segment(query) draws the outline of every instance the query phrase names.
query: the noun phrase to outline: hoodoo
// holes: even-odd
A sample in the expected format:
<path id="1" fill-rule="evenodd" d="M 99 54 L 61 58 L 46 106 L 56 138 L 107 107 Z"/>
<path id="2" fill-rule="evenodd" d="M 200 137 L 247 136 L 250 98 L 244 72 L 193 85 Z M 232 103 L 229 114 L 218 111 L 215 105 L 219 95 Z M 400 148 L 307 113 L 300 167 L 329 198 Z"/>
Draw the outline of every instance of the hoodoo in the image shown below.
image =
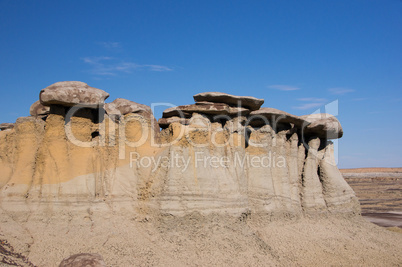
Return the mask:
<path id="1" fill-rule="evenodd" d="M 72 203 L 97 203 L 104 209 L 111 205 L 116 209 L 131 207 L 133 213 L 143 211 L 145 206 L 149 213 L 177 215 L 181 216 L 195 212 L 203 214 L 215 213 L 236 216 L 243 214 L 290 214 L 296 216 L 313 213 L 359 213 L 359 205 L 354 193 L 343 179 L 334 162 L 332 143 L 329 139 L 341 137 L 343 133 L 339 122 L 333 115 L 317 114 L 299 117 L 273 108 L 260 108 L 265 100 L 244 96 L 236 96 L 215 92 L 201 93 L 193 96 L 197 103 L 166 109 L 158 125 L 149 106 L 119 98 L 110 103 L 103 104 L 109 94 L 102 90 L 91 87 L 83 82 L 57 82 L 40 91 L 40 101 L 35 102 L 30 109 L 31 117 L 19 118 L 14 127 L 2 124 L 2 129 L 11 129 L 0 134 L 1 200 L 7 209 L 12 210 L 15 203 L 27 209 L 33 208 L 46 209 L 50 206 L 68 210 Z"/>

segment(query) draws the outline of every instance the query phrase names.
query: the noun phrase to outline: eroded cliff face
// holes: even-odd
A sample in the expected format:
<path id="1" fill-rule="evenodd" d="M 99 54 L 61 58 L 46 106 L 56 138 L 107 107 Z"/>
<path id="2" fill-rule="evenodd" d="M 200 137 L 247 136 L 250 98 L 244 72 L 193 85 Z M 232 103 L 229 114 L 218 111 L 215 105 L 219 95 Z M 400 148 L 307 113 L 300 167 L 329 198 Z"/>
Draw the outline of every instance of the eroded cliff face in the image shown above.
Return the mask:
<path id="1" fill-rule="evenodd" d="M 308 135 L 304 134 L 302 122 L 311 123 L 296 116 L 264 111 L 264 116 L 256 120 L 244 106 L 237 115 L 231 111 L 236 107 L 205 102 L 169 112 L 163 122 L 164 128 L 161 132 L 153 115 L 147 108 L 137 104 L 132 110 L 125 107 L 126 112 L 106 113 L 102 106 L 95 103 L 77 108 L 65 105 L 41 103 L 50 107 L 49 114 L 20 118 L 16 122 L 14 127 L 0 132 L 0 206 L 7 211 L 42 210 L 46 211 L 84 209 L 89 207 L 100 210 L 120 210 L 144 215 L 156 213 L 181 216 L 195 212 L 203 214 L 213 213 L 237 216 L 250 213 L 275 215 L 280 214 L 298 216 L 304 214 L 327 213 L 359 213 L 359 204 L 353 191 L 344 180 L 335 164 L 333 153 L 333 144 L 324 137 L 323 129 L 330 126 L 331 136 L 338 136 L 339 130 L 333 130 L 334 120 L 331 116 L 331 124 L 318 127 L 319 133 L 310 130 Z M 261 101 L 252 99 L 247 104 L 254 103 L 253 109 L 258 111 Z M 182 111 L 182 118 L 166 120 Z M 219 102 L 226 98 L 219 94 Z"/>

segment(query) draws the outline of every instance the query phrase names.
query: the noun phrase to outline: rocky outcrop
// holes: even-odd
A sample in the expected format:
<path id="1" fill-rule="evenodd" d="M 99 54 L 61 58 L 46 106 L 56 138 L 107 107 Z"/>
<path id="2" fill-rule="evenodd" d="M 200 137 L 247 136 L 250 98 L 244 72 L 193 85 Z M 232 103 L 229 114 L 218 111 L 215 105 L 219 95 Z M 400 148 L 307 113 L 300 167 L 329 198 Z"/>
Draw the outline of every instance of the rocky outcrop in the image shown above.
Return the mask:
<path id="1" fill-rule="evenodd" d="M 193 96 L 195 101 L 198 102 L 204 101 L 216 103 L 224 103 L 232 106 L 243 107 L 250 110 L 258 110 L 264 102 L 264 100 L 262 99 L 258 99 L 254 97 L 246 96 L 237 96 L 219 92 L 203 92 L 205 93 L 200 93 Z"/>
<path id="2" fill-rule="evenodd" d="M 342 130 L 336 118 L 324 114 L 311 117 L 300 117 L 272 108 L 263 108 L 256 110 L 263 101 L 249 97 L 239 97 L 208 93 L 195 96 L 197 103 L 167 109 L 159 121 L 162 131 L 152 128 L 158 125 L 149 107 L 124 99 L 118 99 L 101 107 L 107 94 L 94 90 L 84 91 L 78 96 L 85 84 L 77 82 L 64 82 L 50 86 L 41 93 L 41 100 L 51 96 L 54 100 L 41 101 L 51 106 L 46 121 L 35 116 L 19 118 L 12 130 L 0 132 L 0 203 L 19 203 L 19 209 L 64 209 L 85 208 L 88 202 L 99 209 L 128 210 L 138 215 L 163 214 L 182 216 L 195 212 L 206 214 L 213 213 L 241 216 L 245 214 L 292 215 L 331 213 L 359 213 L 359 205 L 353 191 L 344 181 L 334 162 L 332 143 L 327 139 L 340 137 Z M 60 96 L 71 94 L 67 102 L 58 100 Z M 4 209 L 14 209 L 11 205 L 2 205 Z M 235 105 L 234 100 L 238 100 L 242 103 L 240 107 Z M 54 89 L 56 93 L 48 93 Z"/>
<path id="3" fill-rule="evenodd" d="M 59 267 L 105 267 L 107 266 L 104 261 L 101 255 L 92 253 L 80 253 L 82 254 L 77 254 L 73 255 L 68 258 L 63 260 L 60 264 Z"/>
<path id="4" fill-rule="evenodd" d="M 95 88 L 89 86 L 85 83 L 77 81 L 66 81 L 64 82 L 58 82 L 49 86 L 45 88 L 40 91 L 40 103 L 46 106 L 55 105 L 70 106 L 81 105 L 90 108 L 94 108 L 103 107 L 105 99 L 109 98 L 109 94 L 102 90 Z"/>

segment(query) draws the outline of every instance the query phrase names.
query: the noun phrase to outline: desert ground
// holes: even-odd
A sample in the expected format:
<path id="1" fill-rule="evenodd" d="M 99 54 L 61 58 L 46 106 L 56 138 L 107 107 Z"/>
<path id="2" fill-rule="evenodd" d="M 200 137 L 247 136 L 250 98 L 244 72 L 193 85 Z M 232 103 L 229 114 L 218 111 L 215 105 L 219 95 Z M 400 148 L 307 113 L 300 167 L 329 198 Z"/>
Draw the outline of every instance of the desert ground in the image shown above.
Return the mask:
<path id="1" fill-rule="evenodd" d="M 95 212 L 81 214 L 59 213 L 45 220 L 41 220 L 33 214 L 29 218 L 21 216 L 10 217 L 2 211 L 1 218 L 2 235 L 7 236 L 7 240 L 2 239 L 1 249 L 3 266 L 55 266 L 63 259 L 75 253 L 97 253 L 103 256 L 107 266 L 292 266 L 400 266 L 401 262 L 402 234 L 390 231 L 368 222 L 359 216 L 346 217 L 338 216 L 327 216 L 295 219 L 277 216 L 276 218 L 261 218 L 254 216 L 239 218 L 227 217 L 220 215 L 203 216 L 195 213 L 181 218 L 168 216 L 139 218 L 130 213 L 124 214 L 112 213 L 104 214 Z"/>

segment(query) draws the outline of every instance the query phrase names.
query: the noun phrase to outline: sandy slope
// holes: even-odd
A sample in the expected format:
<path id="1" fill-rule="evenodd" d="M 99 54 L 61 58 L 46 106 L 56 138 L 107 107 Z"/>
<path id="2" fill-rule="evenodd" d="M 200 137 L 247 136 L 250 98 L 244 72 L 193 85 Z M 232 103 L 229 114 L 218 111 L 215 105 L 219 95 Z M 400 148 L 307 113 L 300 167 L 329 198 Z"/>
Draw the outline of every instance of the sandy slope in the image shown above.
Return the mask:
<path id="1" fill-rule="evenodd" d="M 398 266 L 402 261 L 402 234 L 389 231 L 367 222 L 359 216 L 349 218 L 332 216 L 310 219 L 306 218 L 296 219 L 284 219 L 268 222 L 270 218 L 257 218 L 249 215 L 237 219 L 221 216 L 203 216 L 195 214 L 180 218 L 172 217 L 137 218 L 129 214 L 84 213 L 80 214 L 56 214 L 47 220 L 33 215 L 29 217 L 8 215 L 1 211 L 1 239 L 6 241 L 14 248 L 14 252 L 27 256 L 29 262 L 36 266 L 56 266 L 64 258 L 72 254 L 83 252 L 93 252 L 101 254 L 109 266 L 283 266 L 319 266 L 326 265 L 349 266 Z M 8 257 L 20 262 L 24 266 L 30 266 L 19 258 Z"/>

